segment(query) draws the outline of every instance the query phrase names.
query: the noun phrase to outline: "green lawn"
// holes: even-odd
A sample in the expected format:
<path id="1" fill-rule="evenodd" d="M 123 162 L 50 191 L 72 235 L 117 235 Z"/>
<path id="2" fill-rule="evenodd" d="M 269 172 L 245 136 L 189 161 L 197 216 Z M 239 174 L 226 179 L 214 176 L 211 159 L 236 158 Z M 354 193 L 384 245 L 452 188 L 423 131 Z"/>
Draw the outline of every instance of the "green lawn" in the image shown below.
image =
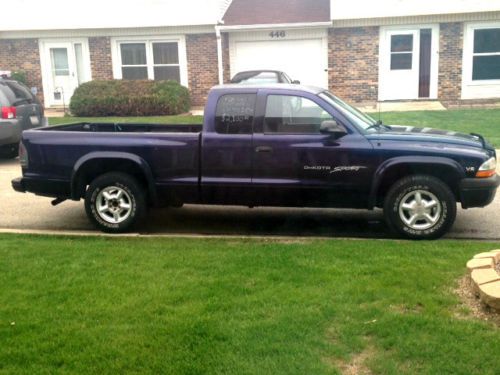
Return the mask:
<path id="1" fill-rule="evenodd" d="M 500 148 L 500 109 L 471 109 L 467 110 L 429 111 L 395 112 L 381 112 L 381 118 L 385 124 L 399 124 L 446 129 L 467 133 L 473 132 L 483 134 L 495 147 Z M 85 121 L 127 122 L 180 123 L 202 123 L 204 117 L 200 116 L 159 116 L 155 117 L 132 117 L 124 118 L 116 117 L 94 118 L 78 118 L 74 117 L 54 118 L 49 119 L 50 124 L 54 125 L 71 122 Z M 373 117 L 378 119 L 378 113 L 371 113 Z"/>
<path id="2" fill-rule="evenodd" d="M 500 328 L 471 317 L 453 292 L 459 278 L 465 274 L 465 263 L 475 253 L 500 246 L 483 242 L 449 241 L 426 242 L 335 240 L 290 241 L 222 239 L 86 238 L 2 235 L 0 241 L 0 373 L 13 374 L 93 373 L 234 374 L 329 374 L 338 372 L 340 364 L 364 357 L 363 365 L 378 374 L 499 374 Z"/>
<path id="3" fill-rule="evenodd" d="M 381 113 L 381 118 L 384 123 L 389 124 L 396 124 L 409 125 L 423 127 L 431 127 L 468 133 L 474 132 L 482 135 L 497 148 L 500 148 L 500 109 L 471 109 L 467 110 L 429 111 L 395 112 L 385 112 Z M 378 119 L 378 113 L 371 113 L 374 118 Z"/>

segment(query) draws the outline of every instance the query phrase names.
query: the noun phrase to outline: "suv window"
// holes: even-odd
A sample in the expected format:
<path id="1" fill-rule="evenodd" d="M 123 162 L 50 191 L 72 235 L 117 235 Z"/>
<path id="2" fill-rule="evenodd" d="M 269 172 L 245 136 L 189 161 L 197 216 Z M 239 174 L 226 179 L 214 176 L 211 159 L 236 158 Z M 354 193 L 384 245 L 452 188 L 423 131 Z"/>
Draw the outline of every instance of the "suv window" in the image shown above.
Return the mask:
<path id="1" fill-rule="evenodd" d="M 255 110 L 256 94 L 231 94 L 220 97 L 216 108 L 215 129 L 217 133 L 226 134 L 251 134 Z"/>
<path id="2" fill-rule="evenodd" d="M 5 81 L 5 83 L 10 89 L 13 93 L 15 97 L 15 102 L 19 102 L 21 101 L 25 103 L 32 103 L 34 100 L 33 96 L 29 89 L 19 83 L 15 81 Z"/>
<path id="3" fill-rule="evenodd" d="M 333 120 L 332 116 L 321 107 L 309 99 L 297 96 L 275 95 L 268 95 L 264 123 L 264 133 L 299 134 L 319 134 L 321 123 L 327 120 Z"/>

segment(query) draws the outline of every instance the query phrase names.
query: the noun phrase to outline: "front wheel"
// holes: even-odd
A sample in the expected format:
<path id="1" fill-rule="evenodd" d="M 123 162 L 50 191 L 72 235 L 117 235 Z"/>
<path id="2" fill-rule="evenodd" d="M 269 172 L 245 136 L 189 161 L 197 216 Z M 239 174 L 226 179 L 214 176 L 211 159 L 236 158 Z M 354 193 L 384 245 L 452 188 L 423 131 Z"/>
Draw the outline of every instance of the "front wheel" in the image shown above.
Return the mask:
<path id="1" fill-rule="evenodd" d="M 107 173 L 96 178 L 90 185 L 85 196 L 85 209 L 88 217 L 93 224 L 99 229 L 105 232 L 114 233 L 121 233 L 126 232 L 134 226 L 144 214 L 146 210 L 146 202 L 144 190 L 140 185 L 135 178 L 123 173 Z"/>
<path id="2" fill-rule="evenodd" d="M 456 217 L 456 201 L 454 195 L 446 184 L 434 177 L 422 175 L 417 175 L 404 178 L 396 182 L 391 188 L 387 194 L 384 205 L 384 214 L 387 222 L 390 228 L 405 237 L 412 239 L 435 239 L 441 237 L 450 229 L 454 222 Z"/>

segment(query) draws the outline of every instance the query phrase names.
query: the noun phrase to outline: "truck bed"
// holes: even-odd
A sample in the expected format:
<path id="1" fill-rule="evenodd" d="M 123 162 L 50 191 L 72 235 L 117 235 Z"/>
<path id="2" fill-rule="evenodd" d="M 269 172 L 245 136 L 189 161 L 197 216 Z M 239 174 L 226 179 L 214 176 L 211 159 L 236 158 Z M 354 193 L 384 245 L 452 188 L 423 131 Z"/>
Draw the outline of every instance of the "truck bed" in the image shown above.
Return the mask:
<path id="1" fill-rule="evenodd" d="M 83 122 L 80 122 L 42 128 L 38 130 L 51 132 L 56 131 L 79 132 L 103 132 L 126 133 L 197 133 L 202 131 L 202 124 L 175 124 L 135 123 L 105 123 Z"/>

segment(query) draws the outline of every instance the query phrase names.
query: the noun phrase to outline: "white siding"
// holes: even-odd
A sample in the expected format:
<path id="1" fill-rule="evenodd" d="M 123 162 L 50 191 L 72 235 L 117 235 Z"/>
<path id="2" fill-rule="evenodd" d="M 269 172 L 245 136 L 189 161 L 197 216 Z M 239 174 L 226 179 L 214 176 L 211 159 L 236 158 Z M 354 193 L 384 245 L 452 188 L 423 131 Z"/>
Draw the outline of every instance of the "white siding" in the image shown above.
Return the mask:
<path id="1" fill-rule="evenodd" d="M 368 18 L 383 18 L 390 17 L 446 14 L 463 13 L 470 13 L 496 11 L 500 11 L 500 0 L 376 0 L 331 0 L 331 20 L 361 19 Z"/>
<path id="2" fill-rule="evenodd" d="M 215 25 L 220 17 L 220 0 L 42 0 L 16 0 L 8 3 L 8 14 L 22 15 L 22 23 L 18 17 L 3 17 L 0 27 L 0 31 L 33 30 L 62 30 L 112 28 L 200 25 Z"/>

